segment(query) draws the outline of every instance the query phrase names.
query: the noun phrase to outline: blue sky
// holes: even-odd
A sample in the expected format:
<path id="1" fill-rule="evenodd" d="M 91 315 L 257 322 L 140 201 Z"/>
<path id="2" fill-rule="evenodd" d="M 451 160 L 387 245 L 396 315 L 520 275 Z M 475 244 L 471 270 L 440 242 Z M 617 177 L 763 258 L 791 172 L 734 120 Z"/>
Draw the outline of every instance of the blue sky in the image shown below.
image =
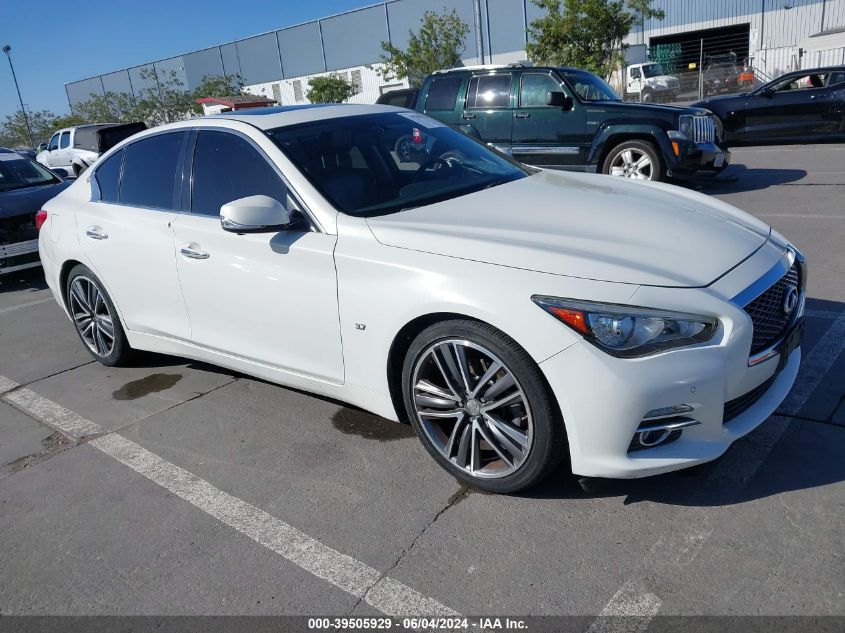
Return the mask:
<path id="1" fill-rule="evenodd" d="M 30 3 L 15 0 L 1 0 L 0 5 L 0 45 L 9 44 L 23 99 L 29 111 L 47 109 L 60 115 L 69 112 L 64 83 L 138 64 L 179 54 L 351 9 L 374 4 L 375 0 L 225 0 L 148 0 L 143 2 L 122 0 L 88 0 L 84 2 Z M 0 54 L 0 120 L 20 107 L 6 56 Z"/>

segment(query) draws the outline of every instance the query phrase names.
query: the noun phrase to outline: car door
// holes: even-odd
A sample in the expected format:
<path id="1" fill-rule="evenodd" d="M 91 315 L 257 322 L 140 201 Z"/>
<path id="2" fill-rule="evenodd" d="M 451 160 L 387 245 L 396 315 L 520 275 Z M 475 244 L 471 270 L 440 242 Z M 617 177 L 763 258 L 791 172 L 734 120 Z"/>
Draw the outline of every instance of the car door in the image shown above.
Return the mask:
<path id="1" fill-rule="evenodd" d="M 267 195 L 290 207 L 300 207 L 278 170 L 253 140 L 232 130 L 201 129 L 196 133 L 191 176 L 190 213 L 180 214 L 175 223 L 175 254 L 180 282 L 190 318 L 193 343 L 200 346 L 282 370 L 333 382 L 343 381 L 343 362 L 339 327 L 334 249 L 337 237 L 314 230 L 304 212 L 296 211 L 301 222 L 285 231 L 239 234 L 223 230 L 219 214 L 222 205 L 251 195 Z"/>
<path id="2" fill-rule="evenodd" d="M 568 88 L 550 72 L 522 72 L 519 82 L 518 105 L 513 114 L 513 156 L 519 161 L 540 166 L 575 168 L 585 165 L 589 145 L 586 136 L 586 112 L 583 106 L 573 98 L 573 107 L 568 110 L 555 106 L 546 105 L 547 92 L 564 92 L 565 96 L 573 97 Z"/>
<path id="3" fill-rule="evenodd" d="M 58 161 L 59 161 L 58 153 L 59 147 L 59 143 L 61 136 L 60 132 L 54 133 L 49 142 L 46 151 L 46 156 L 45 160 L 48 167 L 53 168 L 59 167 Z"/>
<path id="4" fill-rule="evenodd" d="M 106 286 L 129 330 L 185 340 L 189 339 L 189 322 L 178 280 L 173 249 L 174 240 L 172 227 L 181 205 L 180 169 L 189 136 L 189 131 L 177 131 L 144 137 L 113 154 L 96 166 L 92 180 L 93 200 L 80 206 L 76 213 L 78 240 L 94 271 Z"/>
<path id="5" fill-rule="evenodd" d="M 56 167 L 66 169 L 70 168 L 71 164 L 71 130 L 64 130 L 60 135 L 58 148 L 55 153 Z"/>
<path id="6" fill-rule="evenodd" d="M 821 122 L 816 130 L 816 135 L 823 139 L 835 136 L 839 138 L 845 136 L 845 71 L 835 71 L 830 73 L 827 79 L 826 95 L 824 103 L 825 107 Z"/>
<path id="7" fill-rule="evenodd" d="M 474 74 L 468 81 L 461 117 L 463 122 L 470 125 L 476 130 L 483 141 L 507 153 L 511 144 L 512 116 L 511 105 L 512 73 L 508 72 Z"/>
<path id="8" fill-rule="evenodd" d="M 824 119 L 828 95 L 825 87 L 807 87 L 802 81 L 810 76 L 805 74 L 798 74 L 787 78 L 773 86 L 773 90 L 763 90 L 749 96 L 746 112 L 746 124 L 744 138 L 749 141 L 768 141 L 788 139 L 807 139 L 815 136 Z"/>

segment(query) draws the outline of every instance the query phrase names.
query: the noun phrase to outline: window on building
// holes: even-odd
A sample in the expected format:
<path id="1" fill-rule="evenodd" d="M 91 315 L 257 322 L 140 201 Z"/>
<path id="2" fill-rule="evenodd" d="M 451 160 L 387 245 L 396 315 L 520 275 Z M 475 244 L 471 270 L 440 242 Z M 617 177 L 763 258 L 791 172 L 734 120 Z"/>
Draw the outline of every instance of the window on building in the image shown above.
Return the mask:
<path id="1" fill-rule="evenodd" d="M 279 83 L 273 83 L 272 86 L 273 97 L 276 102 L 280 105 L 282 104 L 281 87 Z"/>
<path id="2" fill-rule="evenodd" d="M 303 101 L 304 99 L 302 84 L 301 80 L 295 80 L 291 83 L 293 84 L 294 98 L 297 103 Z"/>
<path id="3" fill-rule="evenodd" d="M 123 171 L 120 187 L 119 200 L 122 204 L 167 209 L 177 208 L 176 199 L 177 168 L 183 143 L 187 136 L 187 132 L 173 132 L 148 137 L 132 143 L 126 147 Z"/>
<path id="4" fill-rule="evenodd" d="M 351 73 L 351 83 L 355 94 L 361 93 L 363 91 L 362 76 L 362 70 L 353 70 Z"/>
<path id="5" fill-rule="evenodd" d="M 466 106 L 468 108 L 505 108 L 509 106 L 511 78 L 510 74 L 473 76 L 469 83 Z"/>
<path id="6" fill-rule="evenodd" d="M 191 210 L 193 213 L 217 216 L 223 205 L 238 199 L 254 195 L 267 195 L 285 205 L 287 198 L 287 191 L 283 181 L 265 157 L 244 138 L 231 133 L 203 130 L 198 134 L 194 156 Z"/>
<path id="7" fill-rule="evenodd" d="M 462 78 L 458 76 L 446 76 L 435 78 L 431 81 L 425 104 L 425 110 L 450 110 L 454 109 L 457 96 L 459 90 L 462 82 Z"/>

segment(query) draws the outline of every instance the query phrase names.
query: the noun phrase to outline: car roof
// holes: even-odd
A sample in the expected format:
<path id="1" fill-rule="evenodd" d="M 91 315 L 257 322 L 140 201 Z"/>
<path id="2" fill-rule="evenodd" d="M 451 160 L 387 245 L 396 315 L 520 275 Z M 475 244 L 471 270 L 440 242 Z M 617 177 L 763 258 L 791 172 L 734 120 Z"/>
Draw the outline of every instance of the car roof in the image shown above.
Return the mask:
<path id="1" fill-rule="evenodd" d="M 806 75 L 818 73 L 825 73 L 839 71 L 845 71 L 845 66 L 841 65 L 837 66 L 832 66 L 813 68 L 804 69 L 800 69 L 786 73 L 780 76 L 795 75 Z"/>
<path id="2" fill-rule="evenodd" d="M 207 119 L 219 120 L 224 119 L 244 122 L 264 130 L 313 121 L 350 116 L 403 111 L 403 109 L 388 105 L 352 104 L 303 104 L 290 106 L 266 107 L 240 110 L 191 119 L 188 122 L 195 124 L 198 120 Z"/>

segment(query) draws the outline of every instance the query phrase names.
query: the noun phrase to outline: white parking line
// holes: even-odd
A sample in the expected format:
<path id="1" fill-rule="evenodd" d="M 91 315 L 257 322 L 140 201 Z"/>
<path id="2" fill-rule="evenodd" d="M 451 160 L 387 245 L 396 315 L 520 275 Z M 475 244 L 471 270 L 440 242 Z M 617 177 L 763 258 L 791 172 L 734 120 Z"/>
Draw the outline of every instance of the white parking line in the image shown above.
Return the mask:
<path id="1" fill-rule="evenodd" d="M 25 308 L 42 304 L 56 301 L 52 296 L 46 298 L 34 301 L 24 303 L 3 308 L 0 308 L 0 315 L 1 315 L 15 311 Z"/>
<path id="2" fill-rule="evenodd" d="M 722 459 L 710 475 L 704 487 L 731 485 L 735 491 L 754 476 L 788 427 L 791 419 L 775 416 L 761 426 L 762 440 L 737 444 L 729 455 Z M 813 393 L 838 357 L 845 349 L 845 314 L 840 314 L 802 362 L 800 376 L 780 409 L 790 415 L 797 414 Z M 689 566 L 714 530 L 708 527 L 708 515 L 700 508 L 683 513 L 684 520 L 696 526 L 675 532 L 668 539 L 661 537 L 644 558 L 650 562 L 649 571 L 669 570 Z M 604 630 L 602 620 L 605 616 L 641 616 L 630 623 L 637 630 L 644 630 L 651 619 L 659 612 L 661 601 L 638 576 L 625 581 L 622 587 L 611 599 L 588 630 L 592 633 Z M 690 521 L 690 511 L 695 517 Z"/>
<path id="3" fill-rule="evenodd" d="M 7 393 L 2 398 L 17 408 L 75 440 L 105 433 L 87 443 L 184 500 L 308 572 L 357 597 L 381 612 L 394 617 L 411 616 L 459 616 L 457 612 L 399 582 L 358 560 L 335 550 L 260 509 L 215 487 L 210 483 L 171 463 L 118 434 L 106 432 L 103 428 L 54 402 L 25 388 Z M 5 387 L 13 389 L 16 383 L 0 375 L 0 391 Z"/>

